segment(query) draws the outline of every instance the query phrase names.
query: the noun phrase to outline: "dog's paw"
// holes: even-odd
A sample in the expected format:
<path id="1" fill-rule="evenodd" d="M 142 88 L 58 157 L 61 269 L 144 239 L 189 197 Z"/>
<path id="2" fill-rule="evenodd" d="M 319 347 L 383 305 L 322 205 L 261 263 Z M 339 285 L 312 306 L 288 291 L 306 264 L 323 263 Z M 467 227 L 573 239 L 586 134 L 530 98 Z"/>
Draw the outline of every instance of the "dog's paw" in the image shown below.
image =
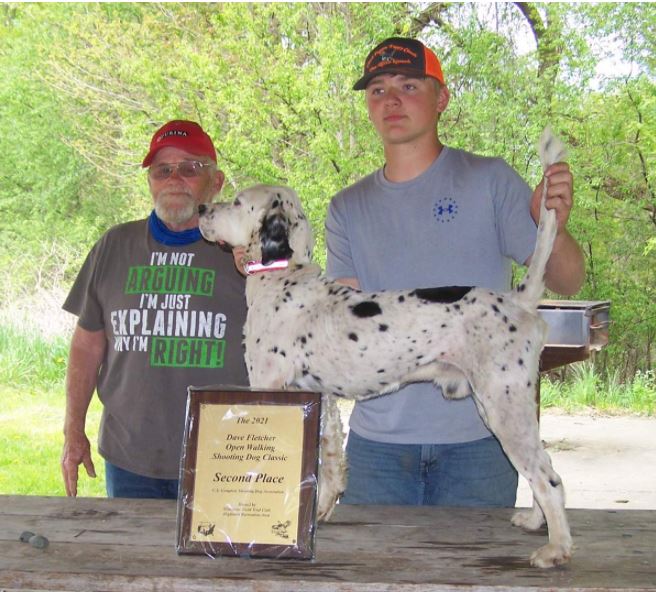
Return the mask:
<path id="1" fill-rule="evenodd" d="M 541 527 L 545 522 L 544 516 L 542 512 L 539 508 L 534 506 L 533 508 L 525 510 L 520 510 L 515 513 L 514 514 L 511 519 L 511 523 L 515 526 L 517 526 L 529 531 L 535 531 L 541 528 Z"/>
<path id="2" fill-rule="evenodd" d="M 552 543 L 548 543 L 537 550 L 532 555 L 530 561 L 532 566 L 542 568 L 550 568 L 565 564 L 571 559 L 571 545 L 565 545 Z"/>
<path id="3" fill-rule="evenodd" d="M 317 510 L 317 520 L 321 522 L 327 522 L 330 518 L 334 510 L 341 493 L 337 493 L 337 494 L 329 496 L 319 496 L 319 500 Z"/>

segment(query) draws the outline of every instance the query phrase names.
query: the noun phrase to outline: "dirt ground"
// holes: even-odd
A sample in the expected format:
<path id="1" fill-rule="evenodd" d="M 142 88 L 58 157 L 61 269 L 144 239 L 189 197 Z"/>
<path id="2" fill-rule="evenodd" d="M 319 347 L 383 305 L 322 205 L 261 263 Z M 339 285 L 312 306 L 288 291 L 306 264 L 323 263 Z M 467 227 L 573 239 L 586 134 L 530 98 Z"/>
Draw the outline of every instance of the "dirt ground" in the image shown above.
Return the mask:
<path id="1" fill-rule="evenodd" d="M 656 509 L 656 418 L 628 416 L 568 415 L 543 411 L 541 418 L 541 436 L 552 459 L 552 464 L 563 480 L 566 493 L 566 507 L 573 508 L 626 509 Z M 532 498 L 526 481 L 520 477 L 517 506 L 530 506 Z"/>
<path id="2" fill-rule="evenodd" d="M 567 415 L 549 410 L 543 411 L 540 419 L 541 437 L 552 460 L 552 464 L 563 480 L 566 493 L 566 506 L 570 508 L 615 509 L 656 509 L 656 417 L 608 416 L 595 414 L 577 415 Z M 532 505 L 532 498 L 527 482 L 520 476 L 516 506 L 525 507 Z M 348 424 L 350 405 L 340 405 L 345 429 Z"/>

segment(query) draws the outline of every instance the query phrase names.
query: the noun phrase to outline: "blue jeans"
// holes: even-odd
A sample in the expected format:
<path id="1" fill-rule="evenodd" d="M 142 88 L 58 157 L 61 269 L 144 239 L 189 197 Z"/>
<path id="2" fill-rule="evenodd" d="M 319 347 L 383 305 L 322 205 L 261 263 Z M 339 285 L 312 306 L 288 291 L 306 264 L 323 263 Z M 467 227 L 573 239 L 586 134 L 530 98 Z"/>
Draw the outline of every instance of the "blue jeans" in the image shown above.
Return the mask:
<path id="1" fill-rule="evenodd" d="M 108 497 L 115 498 L 146 498 L 169 499 L 177 499 L 178 489 L 178 479 L 162 479 L 146 477 L 120 468 L 106 461 L 105 462 L 106 489 Z"/>
<path id="2" fill-rule="evenodd" d="M 507 458 L 496 438 L 490 437 L 472 442 L 434 445 L 394 444 L 370 441 L 350 430 L 346 449 L 348 464 L 348 485 L 340 503 L 353 504 L 467 506 L 490 507 L 514 507 L 518 482 L 517 472 Z"/>

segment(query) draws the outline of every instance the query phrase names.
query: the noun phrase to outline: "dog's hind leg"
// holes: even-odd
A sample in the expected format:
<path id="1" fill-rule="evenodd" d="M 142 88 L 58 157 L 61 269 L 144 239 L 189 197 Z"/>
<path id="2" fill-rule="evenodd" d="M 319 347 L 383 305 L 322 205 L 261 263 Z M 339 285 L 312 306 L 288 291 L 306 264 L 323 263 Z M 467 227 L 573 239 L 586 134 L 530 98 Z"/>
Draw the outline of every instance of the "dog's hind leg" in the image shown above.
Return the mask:
<path id="1" fill-rule="evenodd" d="M 543 515 L 547 522 L 549 537 L 549 543 L 535 551 L 531 557 L 531 564 L 538 567 L 551 567 L 568 562 L 571 555 L 572 542 L 565 510 L 565 501 L 564 490 L 561 479 L 553 469 L 548 454 L 544 451 L 540 438 L 533 393 L 517 385 L 500 385 L 495 380 L 496 384 L 487 383 L 487 392 L 492 393 L 491 387 L 497 390 L 495 396 L 475 397 L 489 428 L 497 437 L 509 459 L 515 467 L 528 481 L 534 496 L 534 504 L 532 509 L 519 511 L 513 517 L 513 524 L 532 530 L 539 528 L 543 522 Z"/>
<path id="2" fill-rule="evenodd" d="M 326 521 L 330 518 L 338 499 L 346 488 L 346 465 L 344 449 L 344 437 L 339 409 L 334 396 L 322 394 L 320 454 L 318 482 L 319 491 L 317 516 L 319 520 Z"/>

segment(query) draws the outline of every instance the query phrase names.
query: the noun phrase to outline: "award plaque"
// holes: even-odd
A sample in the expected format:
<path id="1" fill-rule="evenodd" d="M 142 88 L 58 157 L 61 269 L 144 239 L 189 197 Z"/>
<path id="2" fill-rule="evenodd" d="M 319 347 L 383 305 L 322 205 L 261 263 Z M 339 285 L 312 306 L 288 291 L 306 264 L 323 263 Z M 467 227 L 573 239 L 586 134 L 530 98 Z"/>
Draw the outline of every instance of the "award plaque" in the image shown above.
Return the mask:
<path id="1" fill-rule="evenodd" d="M 320 394 L 301 391 L 274 391 L 241 389 L 234 387 L 189 388 L 178 500 L 177 552 L 194 554 L 313 559 L 316 522 L 317 478 L 320 411 Z"/>

